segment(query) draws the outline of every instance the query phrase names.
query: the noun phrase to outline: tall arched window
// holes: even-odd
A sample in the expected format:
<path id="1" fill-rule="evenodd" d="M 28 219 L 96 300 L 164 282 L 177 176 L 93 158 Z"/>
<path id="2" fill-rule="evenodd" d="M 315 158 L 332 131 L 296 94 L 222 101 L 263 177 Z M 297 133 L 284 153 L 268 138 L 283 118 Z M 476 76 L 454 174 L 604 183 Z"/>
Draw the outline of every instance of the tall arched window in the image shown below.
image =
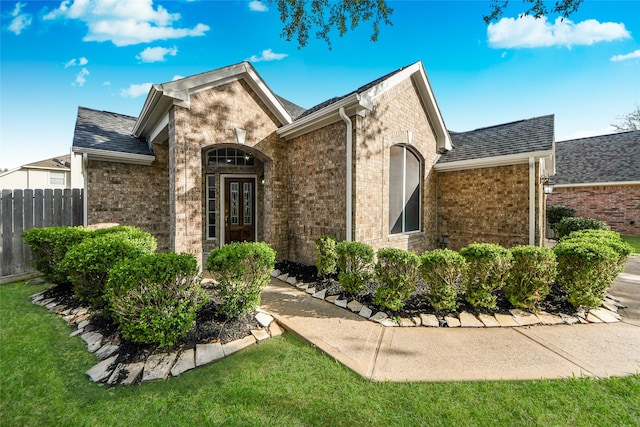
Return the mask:
<path id="1" fill-rule="evenodd" d="M 396 234 L 419 231 L 421 226 L 421 163 L 419 158 L 413 153 L 409 147 L 402 145 L 394 145 L 390 149 L 389 194 L 389 226 L 390 234 Z"/>

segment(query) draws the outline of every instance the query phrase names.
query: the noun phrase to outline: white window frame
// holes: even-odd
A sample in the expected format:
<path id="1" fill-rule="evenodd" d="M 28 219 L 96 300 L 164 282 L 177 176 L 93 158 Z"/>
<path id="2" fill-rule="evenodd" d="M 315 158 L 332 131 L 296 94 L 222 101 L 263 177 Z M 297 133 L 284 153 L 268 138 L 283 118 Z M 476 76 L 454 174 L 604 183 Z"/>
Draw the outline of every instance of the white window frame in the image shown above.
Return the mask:
<path id="1" fill-rule="evenodd" d="M 67 177 L 67 173 L 64 171 L 49 171 L 49 185 L 53 186 L 57 186 L 66 187 Z M 62 178 L 62 183 L 55 183 L 54 184 L 53 179 L 60 179 L 60 174 Z"/>
<path id="2" fill-rule="evenodd" d="M 216 202 L 216 198 L 211 199 L 209 196 L 210 182 L 210 178 L 213 183 L 213 188 L 216 192 L 216 187 L 215 183 L 216 179 L 216 174 L 206 174 L 205 177 L 206 183 L 205 187 L 206 201 L 206 240 L 213 241 L 220 238 L 215 236 L 213 237 L 209 236 L 210 225 L 209 215 L 211 211 L 210 209 L 213 208 L 213 213 L 216 217 L 220 213 L 216 209 L 217 205 Z M 220 193 L 217 191 L 216 195 Z"/>
<path id="3" fill-rule="evenodd" d="M 422 212 L 423 208 L 422 193 L 422 188 L 423 184 L 422 175 L 423 166 L 421 158 L 416 151 L 406 144 L 394 144 L 392 147 L 399 147 L 403 149 L 402 176 L 402 204 L 403 208 L 402 213 L 402 231 L 393 234 L 389 223 L 389 236 L 397 236 L 418 233 L 422 232 Z M 419 183 L 418 226 L 417 230 L 406 231 L 406 213 L 405 215 L 407 201 L 406 186 L 407 171 L 406 167 L 407 159 L 407 154 L 408 150 L 418 161 L 418 181 Z M 387 207 L 390 211 L 391 206 Z M 391 148 L 390 146 L 389 153 L 390 153 Z"/>

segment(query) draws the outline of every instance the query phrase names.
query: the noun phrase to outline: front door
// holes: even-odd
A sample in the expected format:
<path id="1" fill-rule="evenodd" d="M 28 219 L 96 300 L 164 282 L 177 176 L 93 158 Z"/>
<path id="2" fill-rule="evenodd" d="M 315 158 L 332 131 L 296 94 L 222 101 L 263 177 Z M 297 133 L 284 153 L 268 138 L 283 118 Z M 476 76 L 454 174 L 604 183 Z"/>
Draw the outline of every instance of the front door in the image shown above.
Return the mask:
<path id="1" fill-rule="evenodd" d="M 255 178 L 235 178 L 231 176 L 225 179 L 225 243 L 240 242 L 246 241 L 251 242 L 255 241 Z"/>

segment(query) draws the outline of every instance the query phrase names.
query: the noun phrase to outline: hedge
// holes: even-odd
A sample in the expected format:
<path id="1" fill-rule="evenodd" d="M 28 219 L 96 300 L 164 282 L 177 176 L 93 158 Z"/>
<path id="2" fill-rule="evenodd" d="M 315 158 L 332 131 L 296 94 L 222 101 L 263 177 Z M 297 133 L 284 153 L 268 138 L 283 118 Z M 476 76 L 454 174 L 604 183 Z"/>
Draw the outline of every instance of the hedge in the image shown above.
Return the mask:
<path id="1" fill-rule="evenodd" d="M 416 287 L 419 276 L 420 263 L 420 259 L 415 253 L 400 249 L 388 248 L 384 248 L 377 251 L 377 261 L 375 269 L 378 286 L 375 291 L 374 304 L 391 310 L 396 311 L 403 307 L 406 301 L 413 293 Z"/>
<path id="2" fill-rule="evenodd" d="M 374 251 L 370 246 L 359 242 L 351 241 L 342 241 L 336 245 L 338 276 L 338 280 L 343 291 L 353 295 L 357 295 L 362 293 L 366 290 L 367 282 L 372 278 L 373 272 L 373 267 Z"/>
<path id="3" fill-rule="evenodd" d="M 494 292 L 502 288 L 508 275 L 513 258 L 509 250 L 497 244 L 481 243 L 473 243 L 468 246 L 460 250 L 460 254 L 464 257 L 467 263 L 467 273 L 464 281 L 465 289 L 465 299 L 474 307 L 480 307 L 492 309 L 497 308 L 497 299 Z"/>
<path id="4" fill-rule="evenodd" d="M 457 252 L 449 249 L 436 249 L 436 250 L 425 252 L 421 257 L 421 277 L 426 285 L 426 299 L 433 308 L 439 311 L 454 311 L 457 307 L 457 298 L 459 293 L 463 291 L 462 278 L 466 270 L 466 261 L 464 257 Z"/>

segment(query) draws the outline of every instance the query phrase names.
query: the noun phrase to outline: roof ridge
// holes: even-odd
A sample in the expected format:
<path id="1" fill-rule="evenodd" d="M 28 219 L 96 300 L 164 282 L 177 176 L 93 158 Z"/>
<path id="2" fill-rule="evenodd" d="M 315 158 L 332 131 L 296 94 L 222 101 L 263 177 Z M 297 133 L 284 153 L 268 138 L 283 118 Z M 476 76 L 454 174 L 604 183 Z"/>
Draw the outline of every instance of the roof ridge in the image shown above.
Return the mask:
<path id="1" fill-rule="evenodd" d="M 610 133 L 599 135 L 586 136 L 584 137 L 568 139 L 559 141 L 556 141 L 556 143 L 575 142 L 582 140 L 600 138 L 611 137 L 613 136 L 627 134 L 635 132 L 640 132 L 640 128 L 636 130 L 630 130 L 618 131 Z"/>

